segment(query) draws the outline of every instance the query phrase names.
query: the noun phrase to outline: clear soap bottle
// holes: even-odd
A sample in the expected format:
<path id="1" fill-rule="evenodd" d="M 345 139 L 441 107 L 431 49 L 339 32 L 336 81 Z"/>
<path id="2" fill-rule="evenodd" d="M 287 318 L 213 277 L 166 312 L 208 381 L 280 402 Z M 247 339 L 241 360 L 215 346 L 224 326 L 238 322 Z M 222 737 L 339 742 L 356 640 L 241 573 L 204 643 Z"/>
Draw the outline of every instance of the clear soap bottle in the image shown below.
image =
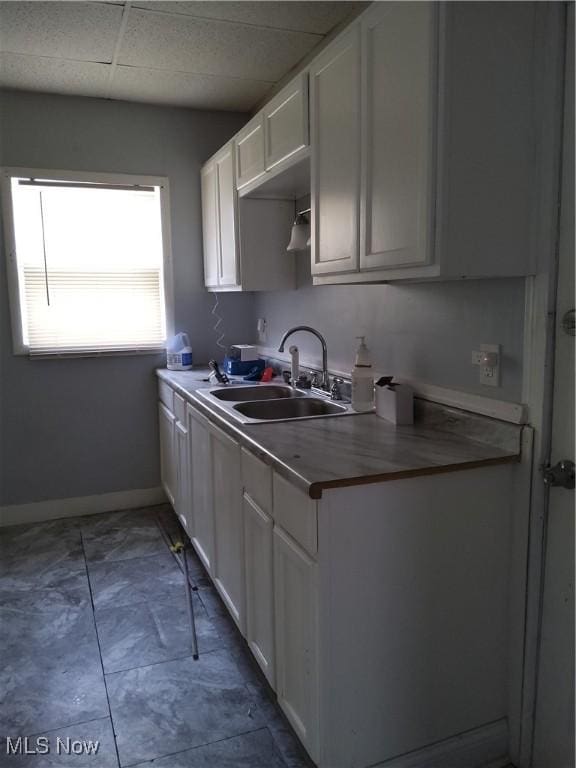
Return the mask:
<path id="1" fill-rule="evenodd" d="M 374 381 L 372 368 L 372 364 L 369 351 L 366 345 L 364 336 L 358 336 L 359 342 L 356 354 L 355 365 L 351 373 L 352 389 L 352 398 L 351 403 L 354 410 L 358 412 L 368 412 L 374 410 Z"/>

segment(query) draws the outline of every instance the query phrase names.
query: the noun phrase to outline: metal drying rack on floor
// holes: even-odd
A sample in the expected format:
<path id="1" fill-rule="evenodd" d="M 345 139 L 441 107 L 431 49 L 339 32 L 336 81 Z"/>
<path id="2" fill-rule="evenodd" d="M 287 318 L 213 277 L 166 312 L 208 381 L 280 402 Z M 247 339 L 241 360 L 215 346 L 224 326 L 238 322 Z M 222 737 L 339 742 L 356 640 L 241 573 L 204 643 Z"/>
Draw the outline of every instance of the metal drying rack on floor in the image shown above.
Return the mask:
<path id="1" fill-rule="evenodd" d="M 186 602 L 191 629 L 193 658 L 195 660 L 199 659 L 197 636 L 192 592 L 198 589 L 190 580 L 186 551 L 188 546 L 185 542 L 185 535 L 182 530 L 182 538 L 174 542 L 169 533 L 162 524 L 158 516 L 156 514 L 156 522 L 166 543 L 176 560 L 184 576 L 186 598 Z"/>

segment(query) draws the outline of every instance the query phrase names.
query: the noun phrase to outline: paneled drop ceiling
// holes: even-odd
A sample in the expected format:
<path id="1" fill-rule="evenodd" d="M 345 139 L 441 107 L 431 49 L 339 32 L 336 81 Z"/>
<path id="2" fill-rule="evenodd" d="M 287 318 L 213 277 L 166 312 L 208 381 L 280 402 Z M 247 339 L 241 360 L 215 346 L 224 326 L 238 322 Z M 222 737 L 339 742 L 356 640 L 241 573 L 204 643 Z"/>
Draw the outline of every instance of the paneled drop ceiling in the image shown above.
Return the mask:
<path id="1" fill-rule="evenodd" d="M 175 105 L 202 109 L 249 110 L 264 98 L 270 89 L 318 45 L 328 33 L 366 4 L 357 2 L 290 1 L 282 2 L 221 2 L 217 0 L 178 2 L 49 2 L 0 1 L 0 87 Z"/>

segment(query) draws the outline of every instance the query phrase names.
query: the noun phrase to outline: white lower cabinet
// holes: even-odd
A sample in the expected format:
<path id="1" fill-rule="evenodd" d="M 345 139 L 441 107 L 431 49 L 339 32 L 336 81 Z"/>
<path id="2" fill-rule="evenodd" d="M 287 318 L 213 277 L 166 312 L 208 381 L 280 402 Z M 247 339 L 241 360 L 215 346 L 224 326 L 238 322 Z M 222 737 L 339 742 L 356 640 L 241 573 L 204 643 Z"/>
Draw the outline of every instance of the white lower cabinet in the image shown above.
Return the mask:
<path id="1" fill-rule="evenodd" d="M 191 483 L 191 503 L 192 531 L 191 540 L 201 560 L 209 573 L 213 574 L 214 546 L 214 520 L 212 502 L 211 436 L 207 420 L 200 416 L 194 408 L 187 406 L 187 416 L 189 439 L 189 475 Z"/>
<path id="2" fill-rule="evenodd" d="M 244 606 L 244 573 L 242 499 L 242 486 L 240 464 L 240 447 L 234 440 L 221 431 L 211 426 L 211 456 L 213 487 L 214 540 L 215 544 L 212 576 L 219 593 L 240 630 L 244 632 L 245 617 Z"/>
<path id="3" fill-rule="evenodd" d="M 161 481 L 162 485 L 170 503 L 174 505 L 175 499 L 176 477 L 175 444 L 175 415 L 161 402 L 159 402 L 159 429 Z"/>
<path id="4" fill-rule="evenodd" d="M 243 497 L 245 574 L 246 594 L 246 640 L 255 658 L 271 686 L 275 687 L 274 612 L 273 576 L 273 519 L 261 509 L 246 492 Z"/>
<path id="5" fill-rule="evenodd" d="M 175 442 L 176 490 L 174 504 L 175 510 L 184 528 L 190 536 L 192 533 L 192 523 L 189 472 L 189 437 L 187 425 L 177 420 L 175 424 Z"/>
<path id="6" fill-rule="evenodd" d="M 314 760 L 318 760 L 318 680 L 317 655 L 317 565 L 295 541 L 280 528 L 274 527 L 274 583 L 276 646 L 276 691 L 279 703 L 301 740 Z"/>
<path id="7" fill-rule="evenodd" d="M 509 698 L 508 660 L 511 649 L 519 658 L 522 648 L 511 648 L 508 611 L 514 466 L 509 464 L 324 491 L 316 501 L 212 423 L 189 403 L 185 409 L 165 391 L 159 408 L 163 483 L 183 516 L 195 548 L 255 658 L 277 694 L 278 703 L 313 761 L 321 768 L 365 768 L 376 765 L 465 765 L 469 768 L 509 761 L 506 742 L 515 717 Z"/>

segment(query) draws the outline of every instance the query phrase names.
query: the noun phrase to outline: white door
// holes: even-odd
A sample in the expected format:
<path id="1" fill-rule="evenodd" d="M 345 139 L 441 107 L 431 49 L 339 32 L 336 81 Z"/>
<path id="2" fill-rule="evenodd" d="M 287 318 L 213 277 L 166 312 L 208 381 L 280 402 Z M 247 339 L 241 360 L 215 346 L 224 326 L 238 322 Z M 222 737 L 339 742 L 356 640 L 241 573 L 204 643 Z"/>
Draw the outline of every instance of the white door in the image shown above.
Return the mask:
<path id="1" fill-rule="evenodd" d="M 271 686 L 275 686 L 274 671 L 273 556 L 273 519 L 263 511 L 249 495 L 245 493 L 243 499 L 246 597 L 246 639 L 253 654 Z"/>
<path id="2" fill-rule="evenodd" d="M 365 270 L 427 263 L 431 255 L 431 228 L 435 93 L 436 49 L 434 32 L 437 9 L 435 3 L 412 2 L 398 3 L 376 3 L 362 21 L 362 112 L 363 132 L 361 242 L 360 269 Z"/>
<path id="3" fill-rule="evenodd" d="M 189 434 L 189 460 L 191 484 L 192 535 L 191 540 L 199 556 L 209 573 L 213 573 L 214 529 L 214 517 L 213 512 L 212 489 L 211 438 L 207 423 L 192 407 L 187 406 L 187 423 Z"/>
<path id="4" fill-rule="evenodd" d="M 161 481 L 166 494 L 173 507 L 175 503 L 176 479 L 175 442 L 175 416 L 163 403 L 159 403 L 159 433 L 161 468 Z"/>
<path id="5" fill-rule="evenodd" d="M 237 201 L 234 168 L 234 153 L 232 141 L 219 154 L 215 159 L 218 209 L 220 258 L 218 285 L 226 287 L 239 285 L 239 278 Z"/>
<path id="6" fill-rule="evenodd" d="M 189 435 L 187 425 L 176 420 L 175 427 L 175 446 L 176 482 L 175 509 L 180 520 L 184 528 L 190 536 L 192 533 L 192 525 L 190 491 L 190 481 L 189 483 L 190 472 L 188 451 Z"/>
<path id="7" fill-rule="evenodd" d="M 308 110 L 308 77 L 307 72 L 299 75 L 280 92 L 263 110 L 265 134 L 265 165 L 268 170 L 307 146 L 309 141 Z"/>
<path id="8" fill-rule="evenodd" d="M 312 253 L 312 275 L 357 271 L 359 262 L 360 138 L 360 44 L 359 29 L 355 27 L 315 59 L 310 69 L 310 108 L 312 153 L 311 157 Z"/>
<path id="9" fill-rule="evenodd" d="M 575 491 L 561 487 L 551 487 L 549 493 L 541 638 L 537 692 L 533 768 L 573 768 L 575 741 L 574 677 L 575 673 L 574 656 L 574 589 Z M 575 340 L 562 326 L 568 312 L 574 308 L 574 111 L 574 6 L 570 5 L 568 13 L 568 37 L 563 173 L 560 233 L 560 249 L 557 302 L 552 445 L 551 465 L 563 460 L 575 460 L 574 432 Z"/>
<path id="10" fill-rule="evenodd" d="M 220 257 L 217 190 L 215 165 L 212 161 L 202 168 L 201 175 L 202 216 L 203 236 L 204 266 L 205 286 L 210 287 L 218 286 Z"/>
<path id="11" fill-rule="evenodd" d="M 317 632 L 317 564 L 280 528 L 274 527 L 274 573 L 276 652 L 276 690 L 278 702 L 313 759 L 317 760 L 318 748 L 318 713 Z"/>
<path id="12" fill-rule="evenodd" d="M 240 447 L 234 440 L 216 428 L 211 427 L 213 486 L 213 498 L 215 541 L 213 575 L 215 585 L 227 607 L 240 629 L 244 632 L 245 615 L 244 606 L 244 561 L 242 505 L 242 485 L 240 463 Z"/>
<path id="13" fill-rule="evenodd" d="M 235 139 L 236 147 L 236 184 L 239 189 L 263 175 L 265 171 L 264 144 L 264 130 L 263 113 L 260 113 L 244 127 Z"/>

